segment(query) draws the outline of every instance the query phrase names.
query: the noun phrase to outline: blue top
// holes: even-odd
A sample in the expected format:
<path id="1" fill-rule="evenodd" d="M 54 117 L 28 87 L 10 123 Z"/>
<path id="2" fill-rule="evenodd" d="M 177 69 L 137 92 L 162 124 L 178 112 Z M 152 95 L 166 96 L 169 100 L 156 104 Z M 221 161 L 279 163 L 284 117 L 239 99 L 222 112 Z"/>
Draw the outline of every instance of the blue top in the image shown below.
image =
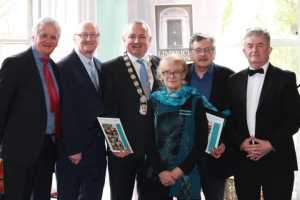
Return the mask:
<path id="1" fill-rule="evenodd" d="M 199 93 L 201 91 L 202 94 L 208 99 L 210 99 L 211 91 L 212 89 L 213 75 L 215 67 L 214 64 L 212 64 L 208 67 L 208 71 L 204 74 L 202 78 L 198 78 L 200 77 L 196 74 L 195 68 L 195 64 L 193 64 L 192 67 L 193 67 L 191 77 L 191 81 L 190 85 L 198 89 Z"/>

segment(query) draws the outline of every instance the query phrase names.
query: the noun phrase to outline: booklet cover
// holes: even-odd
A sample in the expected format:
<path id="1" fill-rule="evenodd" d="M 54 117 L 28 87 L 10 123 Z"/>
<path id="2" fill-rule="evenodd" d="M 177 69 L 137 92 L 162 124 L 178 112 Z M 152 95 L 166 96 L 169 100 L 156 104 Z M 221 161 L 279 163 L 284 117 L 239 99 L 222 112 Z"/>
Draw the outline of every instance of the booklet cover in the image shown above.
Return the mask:
<path id="1" fill-rule="evenodd" d="M 124 131 L 123 127 L 119 118 L 109 118 L 97 117 L 97 119 L 105 136 L 107 142 L 111 151 L 113 152 L 128 151 L 132 153 L 133 153 L 132 149 Z"/>
<path id="2" fill-rule="evenodd" d="M 208 122 L 209 133 L 208 137 L 208 141 L 207 146 L 205 151 L 210 154 L 213 150 L 213 149 L 218 147 L 219 142 L 221 134 L 225 120 L 223 117 L 213 114 L 206 112 L 206 114 Z"/>

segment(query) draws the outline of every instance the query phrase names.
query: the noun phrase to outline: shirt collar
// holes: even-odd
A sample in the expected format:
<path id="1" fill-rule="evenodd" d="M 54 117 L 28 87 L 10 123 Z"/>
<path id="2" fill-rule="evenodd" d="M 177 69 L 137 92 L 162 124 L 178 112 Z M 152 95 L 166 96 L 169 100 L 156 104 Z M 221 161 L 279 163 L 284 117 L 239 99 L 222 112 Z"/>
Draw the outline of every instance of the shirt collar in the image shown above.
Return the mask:
<path id="1" fill-rule="evenodd" d="M 87 65 L 91 62 L 93 65 L 93 57 L 92 59 L 88 58 L 81 53 L 76 47 L 75 50 L 75 51 L 79 57 L 82 62 L 86 65 Z"/>
<path id="2" fill-rule="evenodd" d="M 43 64 L 42 59 L 44 56 L 38 52 L 36 48 L 34 47 L 36 46 L 32 46 L 32 49 L 33 55 L 35 59 L 35 61 L 41 64 Z M 50 61 L 50 56 L 49 59 Z"/>
<path id="3" fill-rule="evenodd" d="M 138 60 L 143 59 L 143 60 L 147 62 L 145 63 L 149 63 L 150 59 L 148 54 L 145 54 L 142 58 L 138 58 L 134 56 L 128 52 L 127 53 L 127 54 L 130 59 L 132 63 L 136 63 L 137 61 Z"/>

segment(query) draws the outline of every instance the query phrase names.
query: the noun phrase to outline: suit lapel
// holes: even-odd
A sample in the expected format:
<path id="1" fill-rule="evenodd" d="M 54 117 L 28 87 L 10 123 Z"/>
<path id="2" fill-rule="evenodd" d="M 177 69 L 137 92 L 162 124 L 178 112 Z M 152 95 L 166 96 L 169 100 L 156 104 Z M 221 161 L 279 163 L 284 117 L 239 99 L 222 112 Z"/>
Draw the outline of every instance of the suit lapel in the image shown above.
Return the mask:
<path id="1" fill-rule="evenodd" d="M 49 61 L 52 67 L 52 68 L 55 78 L 56 81 L 59 94 L 60 97 L 62 97 L 62 92 L 60 88 L 61 88 L 60 79 L 59 71 L 58 67 L 54 61 L 50 58 L 50 59 Z"/>
<path id="2" fill-rule="evenodd" d="M 88 84 L 88 85 L 93 91 L 97 92 L 97 90 L 94 85 L 84 65 L 77 54 L 75 53 L 77 52 L 73 51 L 73 56 L 77 57 L 74 59 L 76 63 L 75 65 L 78 66 L 78 70 L 81 72 L 79 74 L 83 75 L 82 76 Z"/>
<path id="3" fill-rule="evenodd" d="M 241 100 L 241 105 L 242 107 L 243 117 L 244 115 L 246 120 L 247 110 L 247 89 L 248 79 L 248 75 L 247 70 L 243 70 L 241 73 L 241 75 L 239 83 L 237 84 L 240 84 L 236 86 L 237 88 L 236 92 L 237 90 L 238 92 L 234 95 L 236 95 L 240 96 Z"/>
<path id="4" fill-rule="evenodd" d="M 150 56 L 151 67 L 151 71 L 153 76 L 153 85 L 151 89 L 153 90 L 151 91 L 154 91 L 158 89 L 159 87 L 159 83 L 157 78 L 157 74 L 156 69 L 157 71 L 157 67 L 159 64 L 159 59 L 152 56 Z"/>
<path id="5" fill-rule="evenodd" d="M 45 113 L 47 112 L 46 110 L 45 92 L 43 87 L 43 83 L 41 78 L 37 64 L 33 55 L 33 51 L 31 47 L 27 52 L 28 54 L 27 59 L 28 57 L 28 67 L 30 67 L 33 72 L 33 79 L 35 79 L 38 83 L 39 84 L 34 84 L 33 87 L 37 87 L 38 92 L 35 94 L 38 95 L 43 105 L 45 105 L 43 108 Z"/>
<path id="6" fill-rule="evenodd" d="M 44 104 L 46 104 L 45 100 L 45 96 L 44 91 L 43 84 L 39 71 L 37 64 L 34 58 L 32 49 L 30 48 L 27 53 L 28 53 L 28 61 L 29 65 L 27 66 L 31 66 L 31 70 L 32 69 L 34 73 L 31 73 L 34 75 L 34 79 L 38 80 L 39 84 L 37 85 L 39 92 L 36 94 L 42 94 L 40 95 L 42 100 Z"/>
<path id="7" fill-rule="evenodd" d="M 259 111 L 265 98 L 268 96 L 266 95 L 270 93 L 268 92 L 271 88 L 272 84 L 272 80 L 271 76 L 272 78 L 273 66 L 270 64 L 269 64 L 263 84 L 259 100 L 258 104 L 257 111 Z"/>
<path id="8" fill-rule="evenodd" d="M 218 68 L 216 67 L 214 67 L 213 78 L 212 82 L 212 86 L 211 91 L 210 98 L 209 98 L 211 102 L 215 102 L 213 103 L 217 102 L 217 93 L 219 93 L 219 88 L 217 86 L 221 85 L 219 83 L 219 77 Z"/>

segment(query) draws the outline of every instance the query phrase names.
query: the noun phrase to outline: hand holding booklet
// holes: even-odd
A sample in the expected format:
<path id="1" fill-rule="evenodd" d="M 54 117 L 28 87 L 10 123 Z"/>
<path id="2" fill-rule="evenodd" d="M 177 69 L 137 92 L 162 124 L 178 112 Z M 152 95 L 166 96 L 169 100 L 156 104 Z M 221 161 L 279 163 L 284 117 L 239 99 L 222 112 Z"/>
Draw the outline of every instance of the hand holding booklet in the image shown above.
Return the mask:
<path id="1" fill-rule="evenodd" d="M 207 146 L 205 152 L 206 152 L 210 154 L 213 150 L 213 149 L 218 147 L 219 142 L 221 134 L 225 121 L 226 120 L 222 117 L 207 112 L 206 114 L 208 122 L 209 132 L 208 141 Z"/>
<path id="2" fill-rule="evenodd" d="M 133 154 L 133 151 L 127 138 L 125 133 L 121 122 L 119 118 L 109 118 L 97 117 L 97 119 L 100 125 L 105 137 L 111 151 L 114 152 L 128 151 Z"/>

